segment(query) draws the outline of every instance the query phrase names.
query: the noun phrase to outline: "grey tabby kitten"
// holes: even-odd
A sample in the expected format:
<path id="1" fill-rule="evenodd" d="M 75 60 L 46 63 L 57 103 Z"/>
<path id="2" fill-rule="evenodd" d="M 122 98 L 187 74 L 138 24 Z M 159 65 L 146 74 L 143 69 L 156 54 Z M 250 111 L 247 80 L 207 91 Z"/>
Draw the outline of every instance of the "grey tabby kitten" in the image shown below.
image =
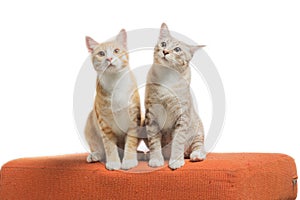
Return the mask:
<path id="1" fill-rule="evenodd" d="M 189 61 L 192 59 L 194 52 L 204 46 L 192 46 L 179 41 L 171 36 L 166 24 L 163 23 L 160 30 L 160 34 L 158 42 L 154 50 L 154 62 L 148 73 L 145 96 L 145 102 L 146 114 L 145 119 L 150 155 L 149 166 L 154 167 L 158 167 L 164 165 L 164 157 L 169 159 L 169 167 L 174 170 L 181 167 L 185 164 L 184 157 L 189 157 L 191 161 L 200 161 L 206 159 L 206 153 L 204 149 L 204 132 L 202 123 L 194 108 L 190 91 L 191 72 L 189 66 Z"/>

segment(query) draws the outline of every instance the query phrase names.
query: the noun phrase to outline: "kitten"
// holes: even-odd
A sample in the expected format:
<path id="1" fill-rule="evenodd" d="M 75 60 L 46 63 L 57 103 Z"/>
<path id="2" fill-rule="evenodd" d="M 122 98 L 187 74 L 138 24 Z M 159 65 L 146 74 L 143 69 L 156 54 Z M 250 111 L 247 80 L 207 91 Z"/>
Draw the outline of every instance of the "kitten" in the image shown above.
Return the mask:
<path id="1" fill-rule="evenodd" d="M 145 104 L 146 114 L 145 118 L 150 154 L 149 166 L 154 167 L 158 167 L 164 165 L 164 157 L 169 159 L 169 168 L 174 169 L 181 168 L 184 164 L 184 156 L 189 156 L 191 161 L 200 161 L 205 159 L 206 155 L 204 148 L 204 132 L 202 123 L 194 108 L 190 91 L 191 72 L 189 66 L 189 62 L 192 58 L 194 53 L 203 46 L 192 46 L 179 41 L 171 36 L 166 24 L 163 23 L 160 30 L 160 34 L 158 42 L 154 50 L 154 62 L 148 73 L 145 96 Z"/>
<path id="2" fill-rule="evenodd" d="M 127 35 L 124 29 L 122 29 L 115 40 L 99 44 L 90 37 L 86 37 L 86 43 L 88 50 L 91 54 L 92 63 L 97 73 L 96 90 L 96 94 L 94 103 L 94 107 L 88 117 L 85 130 L 85 136 L 91 151 L 87 158 L 87 162 L 94 162 L 106 159 L 106 167 L 108 170 L 129 169 L 134 167 L 138 164 L 137 157 L 137 153 L 138 137 L 137 132 L 140 125 L 140 101 L 136 81 L 128 64 L 127 39 Z M 124 156 L 121 164 L 120 158 L 122 151 L 118 152 L 120 149 L 124 149 Z"/>

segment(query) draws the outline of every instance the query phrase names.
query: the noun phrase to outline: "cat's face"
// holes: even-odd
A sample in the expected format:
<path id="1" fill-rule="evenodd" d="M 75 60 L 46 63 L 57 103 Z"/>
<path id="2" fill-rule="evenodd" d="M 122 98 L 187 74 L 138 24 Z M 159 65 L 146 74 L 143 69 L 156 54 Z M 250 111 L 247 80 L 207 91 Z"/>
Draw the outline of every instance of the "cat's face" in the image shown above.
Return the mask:
<path id="1" fill-rule="evenodd" d="M 180 72 L 185 71 L 185 70 L 188 66 L 189 61 L 191 60 L 195 51 L 202 47 L 203 47 L 203 45 L 199 46 L 193 46 L 186 44 L 185 43 L 174 38 L 170 35 L 167 25 L 163 23 L 160 30 L 160 36 L 157 45 L 155 46 L 154 53 L 154 63 L 174 68 L 175 69 Z"/>
<path id="2" fill-rule="evenodd" d="M 125 68 L 128 64 L 127 43 L 127 38 L 126 33 L 124 29 L 122 29 L 118 35 L 115 40 L 108 42 L 102 43 L 98 43 L 90 37 L 86 37 L 86 44 L 88 49 L 91 53 L 92 61 L 94 68 L 97 72 L 104 72 L 105 70 L 111 72 L 118 72 Z"/>

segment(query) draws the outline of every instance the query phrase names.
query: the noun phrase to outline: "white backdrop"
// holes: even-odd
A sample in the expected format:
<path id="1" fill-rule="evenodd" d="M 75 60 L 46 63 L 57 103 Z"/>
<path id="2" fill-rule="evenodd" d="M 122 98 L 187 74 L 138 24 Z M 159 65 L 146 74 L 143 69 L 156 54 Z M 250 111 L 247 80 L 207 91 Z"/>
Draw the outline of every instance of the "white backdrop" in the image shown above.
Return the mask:
<path id="1" fill-rule="evenodd" d="M 162 22 L 166 22 L 171 30 L 181 33 L 202 44 L 207 44 L 205 50 L 216 65 L 224 84 L 226 96 L 226 122 L 221 137 L 213 152 L 274 152 L 290 154 L 300 166 L 300 144 L 298 135 L 300 134 L 300 61 L 299 57 L 300 37 L 299 21 L 300 17 L 298 1 L 187 1 L 184 5 L 181 0 L 177 2 L 157 1 L 87 1 L 80 3 L 73 1 L 29 1 L 0 1 L 0 89 L 1 93 L 0 104 L 0 166 L 11 159 L 23 157 L 76 153 L 85 151 L 75 129 L 72 110 L 73 102 L 73 91 L 76 78 L 82 64 L 88 55 L 85 45 L 84 37 L 88 35 L 99 41 L 105 40 L 118 33 L 121 28 L 129 30 L 144 28 L 159 28 Z"/>

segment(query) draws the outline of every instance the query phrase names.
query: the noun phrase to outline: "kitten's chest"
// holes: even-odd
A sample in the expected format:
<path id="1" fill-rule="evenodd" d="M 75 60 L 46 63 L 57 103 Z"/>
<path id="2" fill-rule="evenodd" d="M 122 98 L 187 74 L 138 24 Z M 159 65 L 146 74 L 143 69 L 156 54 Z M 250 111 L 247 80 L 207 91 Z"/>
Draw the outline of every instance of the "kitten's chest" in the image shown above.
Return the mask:
<path id="1" fill-rule="evenodd" d="M 101 104 L 98 108 L 98 110 L 99 114 L 104 121 L 112 130 L 115 134 L 120 135 L 126 133 L 129 127 L 129 121 L 130 117 L 128 116 L 129 112 L 129 106 L 125 107 L 123 102 L 116 102 L 113 104 L 109 99 L 109 103 Z M 111 99 L 111 97 L 108 98 Z"/>
<path id="2" fill-rule="evenodd" d="M 98 106 L 100 111 L 100 115 L 116 134 L 121 134 L 126 133 L 128 129 L 129 121 L 130 117 L 128 117 L 130 104 L 132 103 L 131 97 L 135 89 L 135 82 L 130 79 L 131 78 L 124 73 L 122 74 L 104 74 L 99 81 L 101 88 L 106 92 L 102 92 L 103 95 L 99 97 L 99 98 L 102 103 Z"/>
<path id="3" fill-rule="evenodd" d="M 165 130 L 172 129 L 175 123 L 179 116 L 185 113 L 189 113 L 190 109 L 191 102 L 190 91 L 190 85 L 189 78 L 169 68 L 164 67 L 160 66 L 159 67 L 153 66 L 148 76 L 148 82 L 146 94 L 146 100 L 149 104 L 145 106 L 151 106 L 160 126 Z"/>
<path id="4" fill-rule="evenodd" d="M 135 82 L 131 79 L 130 72 L 128 71 L 124 71 L 124 72 L 117 74 L 105 74 L 101 77 L 100 78 L 99 82 L 100 82 L 102 88 L 106 91 L 106 95 L 108 99 L 107 102 L 111 105 L 107 105 L 114 111 L 118 111 L 123 109 L 129 106 L 131 97 L 136 87 L 135 86 Z"/>
<path id="5" fill-rule="evenodd" d="M 158 94 L 159 92 L 161 97 L 162 96 L 166 95 L 172 97 L 172 96 L 178 99 L 184 99 L 188 97 L 190 93 L 190 78 L 189 73 L 185 74 L 181 74 L 175 70 L 171 68 L 162 66 L 153 65 L 150 71 L 149 71 L 147 83 L 150 84 L 154 84 L 158 86 L 157 91 Z"/>

